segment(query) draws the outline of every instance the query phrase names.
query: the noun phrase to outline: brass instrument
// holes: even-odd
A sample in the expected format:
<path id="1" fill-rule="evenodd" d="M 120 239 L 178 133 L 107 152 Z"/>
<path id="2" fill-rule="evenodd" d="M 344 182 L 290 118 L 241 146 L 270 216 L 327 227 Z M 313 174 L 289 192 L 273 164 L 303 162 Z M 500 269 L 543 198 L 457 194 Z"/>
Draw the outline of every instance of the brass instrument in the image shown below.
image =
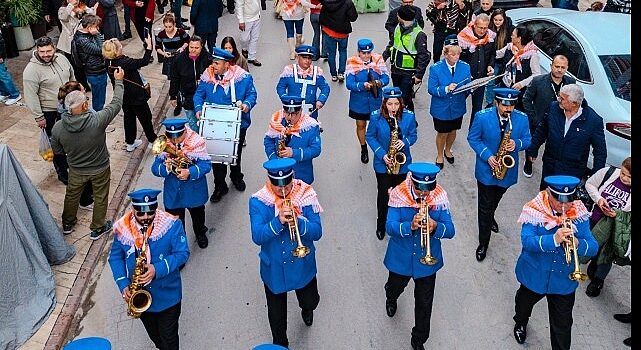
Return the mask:
<path id="1" fill-rule="evenodd" d="M 379 94 L 379 89 L 381 88 L 382 84 L 380 80 L 375 79 L 375 78 L 371 71 L 369 71 L 368 74 L 368 83 L 371 84 L 370 92 L 374 98 L 378 98 Z"/>
<path id="2" fill-rule="evenodd" d="M 496 168 L 492 169 L 492 174 L 496 179 L 501 180 L 505 177 L 508 169 L 515 166 L 515 160 L 509 153 L 506 149 L 507 145 L 510 140 L 512 130 L 512 126 L 510 114 L 508 111 L 508 119 L 509 129 L 505 130 L 503 137 L 500 142 L 498 150 L 495 157 L 499 164 Z"/>
<path id="3" fill-rule="evenodd" d="M 587 274 L 581 272 L 579 264 L 579 260 L 577 251 L 576 246 L 574 234 L 572 234 L 570 238 L 572 243 L 567 243 L 563 242 L 566 263 L 569 265 L 574 257 L 574 270 L 570 273 L 568 277 L 573 281 L 582 282 L 587 279 Z M 562 215 L 562 219 L 561 228 L 567 228 L 572 229 L 572 225 L 570 219 L 566 217 L 565 212 L 565 205 L 563 205 Z"/>
<path id="4" fill-rule="evenodd" d="M 295 213 L 293 204 L 290 199 L 286 198 L 283 188 L 283 196 L 284 200 L 283 207 L 290 208 L 293 214 L 287 216 L 287 223 L 290 234 L 290 240 L 297 242 L 297 247 L 292 251 L 292 255 L 299 258 L 303 258 L 310 252 L 310 248 L 303 245 L 301 239 L 298 227 L 297 220 Z"/>
<path id="5" fill-rule="evenodd" d="M 277 154 L 285 150 L 287 146 L 286 143 L 286 139 L 289 132 L 290 127 L 291 129 L 291 124 L 289 123 L 285 126 L 285 130 L 281 134 L 278 140 L 277 147 Z"/>
<path id="6" fill-rule="evenodd" d="M 425 250 L 425 255 L 419 259 L 420 263 L 427 265 L 435 265 L 439 260 L 431 255 L 430 239 L 429 224 L 429 217 L 427 199 L 422 197 L 419 212 L 424 216 L 420 228 L 420 240 L 421 248 Z"/>
<path id="7" fill-rule="evenodd" d="M 131 295 L 127 305 L 127 314 L 133 318 L 137 318 L 151 306 L 152 300 L 152 296 L 148 291 L 144 289 L 140 282 L 140 278 L 146 271 L 147 260 L 146 255 L 148 244 L 148 237 L 150 233 L 148 230 L 148 225 L 143 225 L 142 231 L 143 235 L 143 241 L 140 253 L 136 259 L 135 266 L 129 287 L 129 291 Z"/>
<path id="8" fill-rule="evenodd" d="M 402 165 L 406 163 L 406 157 L 404 153 L 396 149 L 395 144 L 398 139 L 398 135 L 399 133 L 398 128 L 398 124 L 397 120 L 391 112 L 390 117 L 394 122 L 394 126 L 391 130 L 390 142 L 388 150 L 388 156 L 392 164 L 387 166 L 387 174 L 398 174 Z"/>
<path id="9" fill-rule="evenodd" d="M 193 161 L 184 155 L 182 151 L 174 149 L 169 143 L 167 137 L 164 135 L 159 135 L 152 145 L 152 152 L 154 155 L 158 155 L 164 152 L 168 154 L 167 158 L 170 162 L 169 171 L 175 175 L 179 175 L 179 169 L 185 169 L 192 165 Z"/>

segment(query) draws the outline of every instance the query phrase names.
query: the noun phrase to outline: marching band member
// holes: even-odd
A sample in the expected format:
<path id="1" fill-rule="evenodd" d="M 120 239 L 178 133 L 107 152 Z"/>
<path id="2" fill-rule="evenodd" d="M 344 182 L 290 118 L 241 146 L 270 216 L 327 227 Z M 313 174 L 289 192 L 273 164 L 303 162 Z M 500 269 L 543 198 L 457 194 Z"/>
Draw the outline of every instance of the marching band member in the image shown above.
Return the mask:
<path id="1" fill-rule="evenodd" d="M 377 181 L 377 222 L 376 235 L 379 240 L 383 240 L 385 235 L 385 225 L 387 218 L 389 196 L 388 191 L 399 184 L 405 179 L 408 168 L 412 161 L 410 148 L 417 140 L 417 134 L 416 121 L 414 113 L 404 108 L 402 93 L 399 87 L 387 87 L 382 89 L 383 102 L 380 110 L 372 112 L 370 122 L 367 129 L 366 138 L 367 143 L 374 153 L 373 165 Z M 392 145 L 392 131 L 396 131 L 395 140 Z M 402 157 L 400 153 L 404 155 L 405 161 L 401 163 Z"/>
<path id="2" fill-rule="evenodd" d="M 267 170 L 269 181 L 249 199 L 249 210 L 253 242 L 261 247 L 260 256 L 260 273 L 264 286 L 267 303 L 268 317 L 274 344 L 287 347 L 289 343 L 287 336 L 287 292 L 295 291 L 301 311 L 301 315 L 305 325 L 311 326 L 313 322 L 313 313 L 320 300 L 317 285 L 314 241 L 318 241 L 322 235 L 320 215 L 322 209 L 318 201 L 316 193 L 311 186 L 298 179 L 294 179 L 294 167 L 296 160 L 289 158 L 267 160 L 262 166 Z"/>
<path id="3" fill-rule="evenodd" d="M 204 138 L 184 125 L 190 122 L 186 119 L 181 118 L 177 119 L 168 119 L 162 122 L 166 129 L 165 134 L 167 138 L 167 147 L 185 157 L 191 163 L 172 172 L 172 159 L 177 158 L 164 151 L 157 155 L 151 168 L 153 175 L 164 178 L 164 195 L 163 199 L 165 210 L 169 213 L 179 217 L 184 227 L 185 217 L 185 209 L 189 210 L 192 220 L 192 226 L 199 247 L 203 249 L 208 246 L 208 239 L 206 234 L 209 230 L 205 225 L 205 203 L 207 202 L 208 190 L 206 175 L 211 169 L 211 165 Z"/>
<path id="4" fill-rule="evenodd" d="M 347 62 L 346 77 L 346 88 L 350 90 L 349 111 L 349 116 L 356 120 L 356 132 L 361 148 L 361 163 L 368 163 L 369 159 L 365 137 L 366 126 L 372 112 L 380 108 L 382 100 L 382 87 L 389 83 L 389 74 L 382 55 L 372 52 L 374 45 L 370 39 L 360 39 L 357 44 L 358 50 L 358 55 L 349 58 Z"/>
<path id="5" fill-rule="evenodd" d="M 237 65 L 230 65 L 230 61 L 235 58 L 232 54 L 222 49 L 214 48 L 212 55 L 213 64 L 204 71 L 193 98 L 196 117 L 200 119 L 204 103 L 239 107 L 242 113 L 242 118 L 239 139 L 239 146 L 244 144 L 247 130 L 251 123 L 250 111 L 256 105 L 257 95 L 252 76 Z M 229 189 L 225 179 L 227 174 L 227 164 L 212 164 L 215 189 L 210 198 L 211 203 L 219 202 L 223 195 L 227 194 Z M 246 187 L 241 169 L 242 146 L 237 149 L 236 166 L 230 166 L 230 177 L 237 191 L 244 191 Z"/>
<path id="6" fill-rule="evenodd" d="M 544 180 L 549 186 L 524 206 L 518 222 L 522 224 L 521 234 L 522 250 L 515 268 L 516 276 L 520 284 L 515 296 L 514 337 L 519 344 L 524 344 L 527 334 L 526 327 L 535 304 L 543 298 L 547 299 L 549 314 L 551 345 L 553 350 L 570 349 L 573 318 L 572 313 L 575 300 L 575 290 L 586 276 L 580 272 L 578 263 L 575 259 L 581 256 L 593 257 L 597 254 L 599 247 L 589 228 L 589 218 L 590 214 L 580 200 L 573 200 L 573 195 L 580 182 L 579 178 L 568 176 L 548 176 Z M 566 251 L 565 245 L 576 246 L 576 251 Z M 571 223 L 568 228 L 563 226 L 564 219 L 568 219 Z"/>
<path id="7" fill-rule="evenodd" d="M 478 194 L 478 217 L 479 245 L 476 250 L 475 256 L 478 262 L 485 260 L 492 231 L 499 232 L 498 225 L 493 217 L 501 199 L 509 187 L 517 183 L 518 176 L 519 152 L 530 146 L 531 138 L 527 116 L 522 112 L 514 109 L 518 99 L 519 91 L 507 88 L 495 88 L 495 106 L 480 111 L 476 114 L 467 138 L 469 144 L 476 154 L 475 176 L 477 180 Z M 495 176 L 501 169 L 505 171 L 502 176 Z"/>
<path id="8" fill-rule="evenodd" d="M 303 99 L 298 96 L 289 96 L 285 95 L 280 97 L 284 108 L 273 114 L 264 138 L 265 153 L 269 159 L 284 158 L 293 158 L 296 162 L 293 168 L 296 173 L 296 177 L 308 184 L 312 184 L 314 180 L 313 166 L 312 160 L 320 155 L 321 151 L 321 141 L 319 127 L 319 123 L 302 110 Z"/>
<path id="9" fill-rule="evenodd" d="M 320 67 L 312 65 L 312 60 L 316 54 L 316 50 L 313 46 L 307 45 L 301 45 L 296 48 L 297 60 L 295 64 L 289 64 L 285 66 L 280 76 L 276 89 L 278 96 L 286 95 L 291 96 L 295 95 L 304 98 L 303 112 L 310 115 L 313 119 L 318 119 L 318 111 L 325 105 L 330 93 L 330 87 L 323 75 L 323 71 Z"/>
<path id="10" fill-rule="evenodd" d="M 153 189 L 139 189 L 128 194 L 131 199 L 132 209 L 114 224 L 114 237 L 108 261 L 116 284 L 124 300 L 128 304 L 132 294 L 131 286 L 134 278 L 139 278 L 138 282 L 151 296 L 151 306 L 139 316 L 150 338 L 159 350 L 179 350 L 179 319 L 181 311 L 182 288 L 179 267 L 185 264 L 190 254 L 183 226 L 176 217 L 158 208 L 157 196 L 162 191 Z M 146 257 L 146 265 L 141 275 L 135 276 L 136 261 L 142 251 Z M 144 241 L 148 243 L 143 250 Z"/>
<path id="11" fill-rule="evenodd" d="M 385 286 L 387 315 L 393 318 L 397 309 L 397 300 L 404 290 L 410 279 L 414 280 L 415 288 L 414 292 L 415 304 L 414 308 L 415 324 L 412 330 L 411 345 L 413 350 L 424 350 L 424 344 L 429 337 L 432 308 L 436 277 L 436 273 L 444 266 L 440 240 L 454 238 L 455 230 L 449 211 L 449 202 L 446 191 L 435 181 L 440 168 L 432 163 L 414 163 L 409 165 L 409 172 L 404 181 L 390 191 L 389 212 L 386 225 L 390 238 L 385 256 L 384 263 L 390 274 Z M 427 210 L 427 215 L 423 212 L 423 208 Z"/>

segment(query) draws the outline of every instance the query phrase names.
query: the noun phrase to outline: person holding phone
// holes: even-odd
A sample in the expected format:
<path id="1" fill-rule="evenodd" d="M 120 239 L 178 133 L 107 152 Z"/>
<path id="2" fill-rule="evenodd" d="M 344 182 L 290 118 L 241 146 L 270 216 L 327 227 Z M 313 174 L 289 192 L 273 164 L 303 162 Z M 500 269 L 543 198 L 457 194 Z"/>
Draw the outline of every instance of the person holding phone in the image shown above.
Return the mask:
<path id="1" fill-rule="evenodd" d="M 133 18 L 134 26 L 142 42 L 145 38 L 150 36 L 154 16 L 155 6 L 155 0 L 123 0 L 123 4 L 129 7 L 132 20 Z"/>

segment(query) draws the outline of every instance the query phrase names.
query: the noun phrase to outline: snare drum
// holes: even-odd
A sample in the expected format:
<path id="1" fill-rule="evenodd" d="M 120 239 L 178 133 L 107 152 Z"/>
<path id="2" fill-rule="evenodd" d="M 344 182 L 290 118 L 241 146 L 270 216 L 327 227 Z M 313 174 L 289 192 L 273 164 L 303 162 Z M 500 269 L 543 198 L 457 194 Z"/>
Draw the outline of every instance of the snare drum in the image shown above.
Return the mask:
<path id="1" fill-rule="evenodd" d="M 211 104 L 204 104 L 202 110 L 199 122 L 199 133 L 205 140 L 208 153 L 212 163 L 219 163 L 223 164 L 236 165 L 237 156 L 239 147 L 239 139 L 241 123 L 241 110 L 234 106 L 227 106 Z"/>

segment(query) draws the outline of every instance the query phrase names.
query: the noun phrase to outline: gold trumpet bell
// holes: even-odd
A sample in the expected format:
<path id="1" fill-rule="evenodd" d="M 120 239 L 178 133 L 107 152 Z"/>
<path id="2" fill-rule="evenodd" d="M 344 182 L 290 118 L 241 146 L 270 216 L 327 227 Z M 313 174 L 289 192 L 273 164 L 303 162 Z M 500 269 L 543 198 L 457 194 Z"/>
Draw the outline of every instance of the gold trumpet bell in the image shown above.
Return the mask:
<path id="1" fill-rule="evenodd" d="M 574 281 L 581 282 L 583 282 L 587 280 L 587 274 L 583 273 L 580 271 L 574 271 L 569 274 L 569 278 Z"/>
<path id="2" fill-rule="evenodd" d="M 434 264 L 438 263 L 438 259 L 430 255 L 431 256 L 425 256 L 420 259 L 420 261 L 422 264 L 429 265 L 436 265 Z"/>
<path id="3" fill-rule="evenodd" d="M 147 290 L 141 289 L 132 293 L 132 294 L 129 300 L 128 315 L 133 318 L 139 318 L 142 313 L 148 310 L 151 305 L 152 299 L 151 294 Z"/>
<path id="4" fill-rule="evenodd" d="M 310 248 L 305 246 L 298 246 L 292 251 L 292 255 L 298 258 L 302 258 L 309 254 L 310 250 Z"/>

